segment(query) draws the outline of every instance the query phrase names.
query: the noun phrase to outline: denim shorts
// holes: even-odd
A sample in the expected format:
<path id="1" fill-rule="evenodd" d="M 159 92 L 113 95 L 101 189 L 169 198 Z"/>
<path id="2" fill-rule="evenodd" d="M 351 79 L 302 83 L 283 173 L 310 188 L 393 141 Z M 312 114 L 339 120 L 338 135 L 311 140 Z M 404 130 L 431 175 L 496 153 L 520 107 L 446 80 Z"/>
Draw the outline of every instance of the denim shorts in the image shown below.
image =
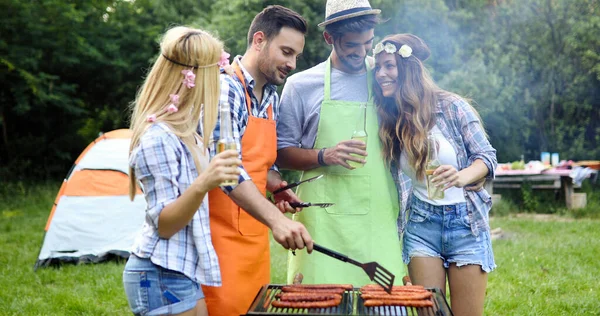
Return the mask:
<path id="1" fill-rule="evenodd" d="M 489 229 L 481 231 L 478 236 L 472 234 L 466 203 L 461 203 L 453 205 L 432 205 L 413 196 L 411 205 L 409 218 L 403 238 L 403 261 L 407 265 L 412 257 L 436 257 L 442 259 L 444 267 L 448 268 L 451 263 L 455 263 L 458 267 L 466 265 L 480 265 L 482 270 L 489 273 L 496 267 L 494 259 Z"/>
<path id="2" fill-rule="evenodd" d="M 165 315 L 178 314 L 195 308 L 198 299 L 205 298 L 200 285 L 181 273 L 176 271 L 166 269 L 152 263 L 150 259 L 140 258 L 132 254 L 126 263 L 123 275 L 123 281 L 126 295 L 132 312 L 136 315 Z"/>

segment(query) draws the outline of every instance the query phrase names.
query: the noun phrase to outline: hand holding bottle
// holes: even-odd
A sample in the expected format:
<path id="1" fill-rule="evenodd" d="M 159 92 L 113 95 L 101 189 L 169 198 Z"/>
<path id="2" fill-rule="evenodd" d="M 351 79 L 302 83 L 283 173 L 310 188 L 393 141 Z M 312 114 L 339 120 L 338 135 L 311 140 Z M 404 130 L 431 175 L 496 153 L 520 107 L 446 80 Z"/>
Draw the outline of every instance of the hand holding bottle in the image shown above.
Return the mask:
<path id="1" fill-rule="evenodd" d="M 207 192 L 227 182 L 235 181 L 237 183 L 240 173 L 240 169 L 238 168 L 242 163 L 238 156 L 237 150 L 226 150 L 214 156 L 206 169 L 202 171 L 195 181 L 196 182 L 201 185 L 203 191 Z"/>

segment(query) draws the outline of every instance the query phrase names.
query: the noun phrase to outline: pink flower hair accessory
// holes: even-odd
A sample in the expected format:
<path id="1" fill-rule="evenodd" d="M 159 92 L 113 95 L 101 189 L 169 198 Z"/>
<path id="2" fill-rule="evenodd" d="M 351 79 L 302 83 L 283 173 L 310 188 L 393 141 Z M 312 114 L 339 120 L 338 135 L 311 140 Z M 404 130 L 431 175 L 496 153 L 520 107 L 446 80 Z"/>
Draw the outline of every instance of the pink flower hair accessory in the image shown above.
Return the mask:
<path id="1" fill-rule="evenodd" d="M 167 112 L 170 113 L 174 113 L 178 111 L 178 109 L 176 105 L 174 104 L 170 104 L 167 108 Z"/>
<path id="2" fill-rule="evenodd" d="M 184 78 L 183 83 L 187 88 L 193 88 L 195 85 L 195 80 L 196 76 L 195 75 L 191 69 L 185 69 L 187 70 L 182 70 L 181 73 L 184 74 Z"/>
<path id="3" fill-rule="evenodd" d="M 170 94 L 170 99 L 173 104 L 178 105 L 179 103 L 179 95 L 177 94 Z"/>
<path id="4" fill-rule="evenodd" d="M 221 54 L 220 59 L 217 63 L 219 67 L 224 68 L 230 64 L 229 60 L 230 54 L 223 50 Z"/>
<path id="5" fill-rule="evenodd" d="M 151 114 L 153 115 L 149 115 L 147 118 L 147 122 L 155 122 L 157 117 L 156 114 Z"/>

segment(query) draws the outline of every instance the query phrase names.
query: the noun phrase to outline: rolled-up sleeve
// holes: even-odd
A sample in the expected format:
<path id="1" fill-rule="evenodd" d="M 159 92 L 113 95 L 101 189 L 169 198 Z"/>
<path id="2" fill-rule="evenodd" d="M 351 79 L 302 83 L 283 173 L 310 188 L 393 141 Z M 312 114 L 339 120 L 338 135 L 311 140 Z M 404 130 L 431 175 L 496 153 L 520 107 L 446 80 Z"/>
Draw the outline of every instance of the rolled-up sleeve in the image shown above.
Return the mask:
<path id="1" fill-rule="evenodd" d="M 226 102 L 230 105 L 232 127 L 233 131 L 233 137 L 238 150 L 238 156 L 241 161 L 242 158 L 241 131 L 247 123 L 245 120 L 242 112 L 245 106 L 245 93 L 236 82 L 234 78 L 226 74 L 221 74 L 220 79 L 221 88 L 220 93 L 219 103 L 222 104 Z M 217 145 L 220 135 L 220 112 L 217 118 L 217 122 L 214 130 L 210 137 L 209 150 L 211 158 L 217 154 Z M 239 182 L 240 183 L 247 180 L 251 180 L 251 178 L 243 166 L 239 166 L 240 171 Z M 221 189 L 227 194 L 234 190 L 237 185 L 230 186 L 222 186 Z"/>
<path id="2" fill-rule="evenodd" d="M 177 148 L 177 141 L 173 135 L 169 135 L 164 132 L 148 133 L 141 138 L 133 160 L 135 175 L 143 187 L 147 204 L 147 210 L 146 215 L 158 230 L 158 223 L 160 214 L 164 207 L 177 199 L 180 194 L 177 180 L 180 174 L 180 165 L 181 153 Z"/>
<path id="3" fill-rule="evenodd" d="M 284 87 L 282 92 L 279 112 L 279 116 L 277 122 L 277 150 L 289 147 L 300 147 L 303 134 L 302 122 L 304 122 L 304 114 L 302 104 L 298 104 L 303 101 L 297 94 L 293 82 L 288 81 Z"/>
<path id="4" fill-rule="evenodd" d="M 489 171 L 486 177 L 492 179 L 495 177 L 495 172 L 497 165 L 496 149 L 492 147 L 484 131 L 479 118 L 476 114 L 471 106 L 464 100 L 461 100 L 454 103 L 457 107 L 457 116 L 459 120 L 462 134 L 468 154 L 468 165 L 471 165 L 475 160 L 479 159 L 483 161 L 487 167 Z"/>

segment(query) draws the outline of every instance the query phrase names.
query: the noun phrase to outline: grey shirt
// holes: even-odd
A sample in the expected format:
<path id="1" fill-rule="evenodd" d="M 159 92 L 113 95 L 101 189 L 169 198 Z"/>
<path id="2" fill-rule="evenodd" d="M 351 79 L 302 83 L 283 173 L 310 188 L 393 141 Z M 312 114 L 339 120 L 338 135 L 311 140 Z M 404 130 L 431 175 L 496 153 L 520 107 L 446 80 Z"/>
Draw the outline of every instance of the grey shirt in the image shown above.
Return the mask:
<path id="1" fill-rule="evenodd" d="M 324 87 L 325 61 L 311 68 L 293 75 L 289 77 L 283 89 L 281 96 L 279 117 L 277 123 L 278 150 L 289 147 L 313 148 L 316 138 L 321 107 L 324 97 Z M 338 100 L 364 102 L 368 101 L 367 72 L 360 74 L 351 74 L 345 73 L 332 67 L 331 76 L 331 100 Z"/>

